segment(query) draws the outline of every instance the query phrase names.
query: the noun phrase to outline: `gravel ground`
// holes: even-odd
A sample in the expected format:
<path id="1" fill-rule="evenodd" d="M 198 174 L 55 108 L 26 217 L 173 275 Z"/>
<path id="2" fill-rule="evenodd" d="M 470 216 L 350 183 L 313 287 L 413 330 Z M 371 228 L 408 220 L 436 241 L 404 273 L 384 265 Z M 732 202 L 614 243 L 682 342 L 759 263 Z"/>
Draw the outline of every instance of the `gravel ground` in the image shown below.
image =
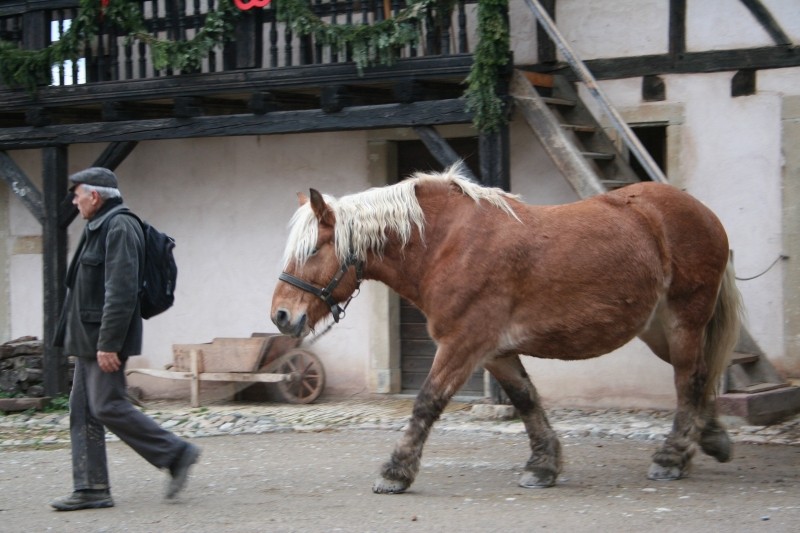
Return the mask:
<path id="1" fill-rule="evenodd" d="M 66 413 L 28 413 L 0 416 L 0 532 L 182 532 L 204 533 L 275 532 L 413 532 L 554 531 L 567 533 L 605 531 L 706 532 L 709 528 L 729 532 L 794 532 L 800 519 L 800 417 L 769 427 L 741 426 L 732 431 L 736 443 L 733 462 L 721 464 L 701 454 L 696 457 L 691 477 L 675 482 L 654 482 L 645 478 L 651 455 L 670 425 L 671 414 L 663 411 L 551 409 L 550 418 L 562 440 L 565 467 L 555 487 L 548 489 L 522 489 L 516 484 L 529 452 L 520 421 L 478 420 L 468 404 L 453 403 L 431 433 L 416 482 L 404 495 L 375 495 L 370 490 L 380 465 L 387 459 L 409 415 L 412 400 L 325 402 L 312 405 L 217 403 L 194 409 L 175 403 L 150 404 L 145 411 L 165 426 L 194 441 L 204 451 L 185 491 L 174 504 L 161 499 L 167 476 L 151 467 L 126 446 L 109 436 L 108 452 L 115 508 L 61 514 L 50 509 L 47 502 L 70 491 L 71 480 Z"/>

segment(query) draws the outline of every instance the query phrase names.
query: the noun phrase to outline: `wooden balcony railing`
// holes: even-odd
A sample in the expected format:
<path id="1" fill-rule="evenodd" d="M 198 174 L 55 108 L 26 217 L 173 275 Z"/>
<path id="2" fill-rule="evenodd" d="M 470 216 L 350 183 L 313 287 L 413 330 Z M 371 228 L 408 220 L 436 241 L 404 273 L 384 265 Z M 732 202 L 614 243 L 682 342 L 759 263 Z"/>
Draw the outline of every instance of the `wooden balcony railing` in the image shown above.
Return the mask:
<path id="1" fill-rule="evenodd" d="M 277 69 L 296 66 L 320 66 L 344 64 L 353 61 L 351 49 L 336 49 L 309 36 L 298 36 L 276 19 L 276 7 L 272 5 L 266 8 L 242 12 L 237 23 L 234 40 L 211 50 L 196 70 L 189 72 L 174 72 L 169 69 L 160 70 L 154 67 L 152 53 L 145 43 L 129 39 L 106 21 L 100 19 L 98 35 L 86 45 L 80 61 L 54 64 L 50 84 L 56 86 L 112 81 L 141 80 L 182 74 L 215 73 L 246 69 Z M 69 29 L 70 21 L 76 17 L 79 4 L 76 0 L 19 0 L 0 2 L 0 39 L 27 49 L 43 49 Z M 443 57 L 470 54 L 470 45 L 475 39 L 475 16 L 470 8 L 478 0 L 458 0 L 454 5 L 451 16 L 445 17 L 429 12 L 421 24 L 421 39 L 417 45 L 409 45 L 399 51 L 399 58 Z M 160 39 L 191 40 L 204 25 L 207 14 L 220 3 L 231 0 L 143 0 L 139 2 L 147 32 Z M 407 5 L 403 0 L 309 0 L 312 10 L 322 21 L 333 24 L 373 24 L 396 14 Z"/>

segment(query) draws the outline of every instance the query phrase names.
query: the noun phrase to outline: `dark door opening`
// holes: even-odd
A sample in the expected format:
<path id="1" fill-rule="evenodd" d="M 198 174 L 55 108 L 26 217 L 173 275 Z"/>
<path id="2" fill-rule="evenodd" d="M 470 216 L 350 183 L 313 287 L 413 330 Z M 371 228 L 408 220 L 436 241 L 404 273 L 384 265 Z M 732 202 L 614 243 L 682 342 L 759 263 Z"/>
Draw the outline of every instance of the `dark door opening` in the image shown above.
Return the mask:
<path id="1" fill-rule="evenodd" d="M 401 389 L 403 393 L 415 393 L 419 391 L 432 365 L 436 350 L 436 345 L 428 334 L 426 317 L 418 308 L 408 301 L 401 299 L 400 316 L 400 325 Z M 443 169 L 421 141 L 398 141 L 397 146 L 397 179 L 405 179 L 415 172 L 441 171 Z M 459 154 L 475 175 L 479 175 L 478 138 L 457 138 L 448 140 L 448 144 Z M 484 397 L 483 368 L 478 368 L 456 395 L 463 396 Z"/>

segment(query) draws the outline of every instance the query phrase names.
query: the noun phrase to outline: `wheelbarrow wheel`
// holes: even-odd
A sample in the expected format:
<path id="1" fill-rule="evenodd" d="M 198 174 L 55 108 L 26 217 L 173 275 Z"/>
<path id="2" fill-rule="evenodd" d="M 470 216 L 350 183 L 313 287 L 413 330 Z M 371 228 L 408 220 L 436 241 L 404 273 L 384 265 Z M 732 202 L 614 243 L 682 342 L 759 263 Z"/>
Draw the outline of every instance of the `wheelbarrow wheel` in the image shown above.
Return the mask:
<path id="1" fill-rule="evenodd" d="M 289 351 L 278 358 L 274 363 L 273 372 L 283 374 L 295 374 L 294 379 L 277 383 L 277 387 L 280 394 L 286 402 L 296 404 L 308 404 L 316 400 L 322 392 L 325 384 L 325 373 L 321 362 L 316 355 L 308 351 L 300 349 L 295 349 Z"/>

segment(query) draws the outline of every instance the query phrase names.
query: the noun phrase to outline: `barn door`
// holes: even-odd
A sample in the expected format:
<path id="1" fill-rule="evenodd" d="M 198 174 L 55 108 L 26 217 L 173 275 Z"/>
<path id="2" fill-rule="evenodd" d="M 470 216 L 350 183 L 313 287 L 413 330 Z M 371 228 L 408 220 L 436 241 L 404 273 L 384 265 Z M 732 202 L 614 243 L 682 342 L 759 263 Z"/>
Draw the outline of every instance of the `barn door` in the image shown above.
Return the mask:
<path id="1" fill-rule="evenodd" d="M 427 333 L 427 321 L 423 313 L 411 303 L 401 299 L 400 312 L 400 325 L 401 388 L 403 393 L 415 393 L 419 391 L 432 365 L 436 349 L 436 345 Z M 417 171 L 439 171 L 443 170 L 421 141 L 398 141 L 397 146 L 398 176 L 402 179 Z M 461 156 L 470 167 L 475 175 L 479 175 L 478 162 L 478 138 L 473 138 L 448 139 L 448 144 Z M 484 397 L 483 368 L 478 368 L 456 395 L 461 396 Z"/>

